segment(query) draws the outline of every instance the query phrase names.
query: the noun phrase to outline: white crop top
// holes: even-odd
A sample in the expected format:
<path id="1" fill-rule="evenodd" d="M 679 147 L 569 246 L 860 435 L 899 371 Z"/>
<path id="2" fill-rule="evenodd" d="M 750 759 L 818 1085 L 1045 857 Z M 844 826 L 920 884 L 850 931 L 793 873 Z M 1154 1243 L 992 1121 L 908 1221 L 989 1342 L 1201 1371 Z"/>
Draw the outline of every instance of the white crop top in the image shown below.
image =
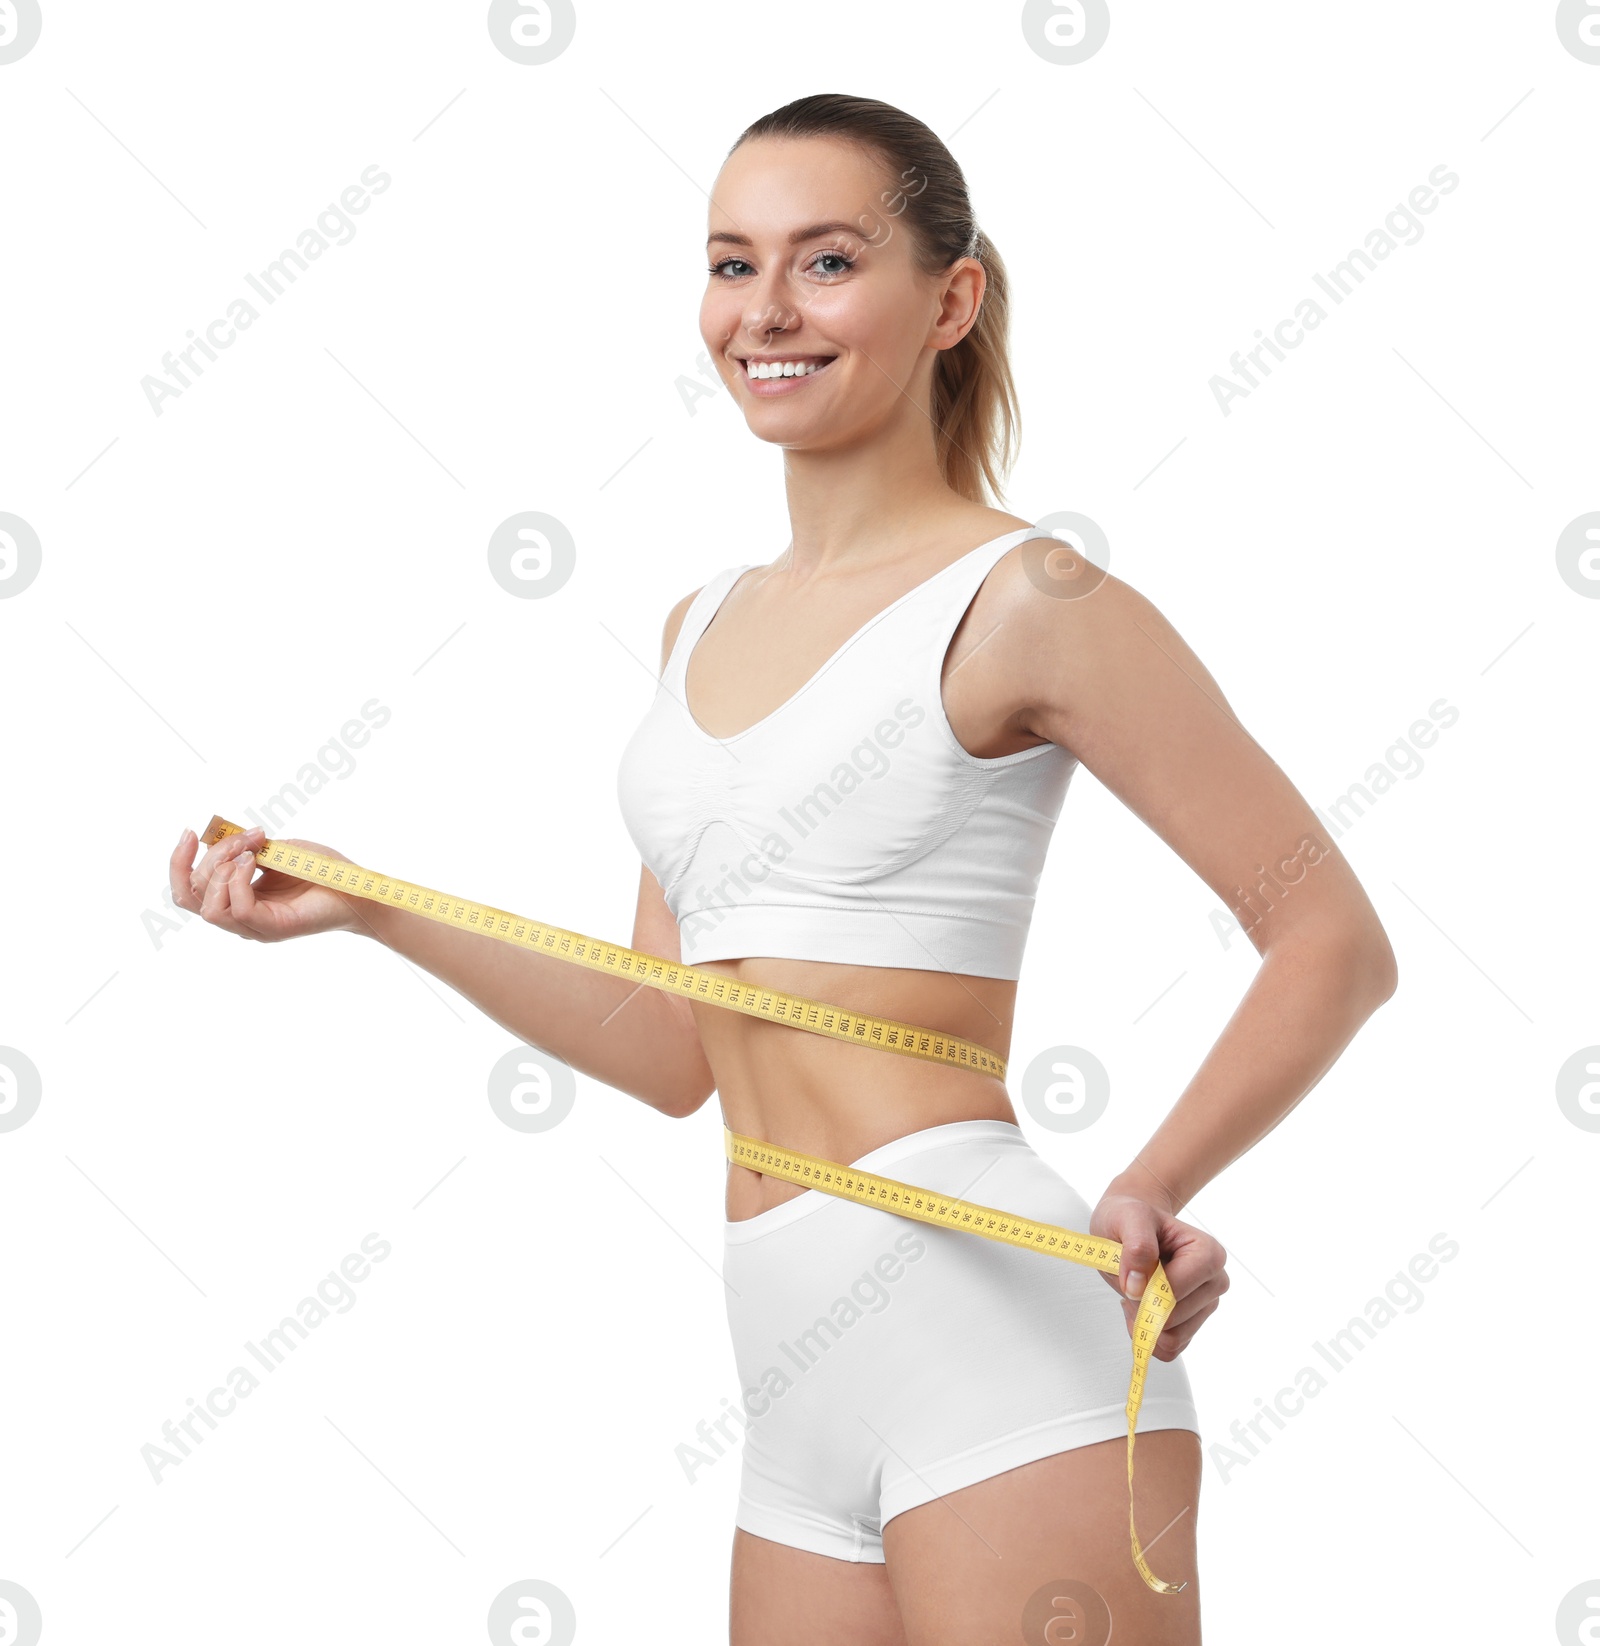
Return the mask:
<path id="1" fill-rule="evenodd" d="M 786 703 L 744 731 L 719 740 L 704 730 L 688 711 L 685 684 L 688 657 L 734 582 L 755 563 L 727 568 L 706 582 L 686 612 L 651 706 L 625 748 L 618 776 L 618 798 L 628 831 L 677 920 L 686 963 L 759 956 L 945 971 L 1016 980 L 1046 849 L 1077 759 L 1050 742 L 989 760 L 974 757 L 958 742 L 944 711 L 940 680 L 950 639 L 987 573 L 1009 548 L 1044 533 L 1025 527 L 979 546 L 909 591 L 866 622 Z"/>

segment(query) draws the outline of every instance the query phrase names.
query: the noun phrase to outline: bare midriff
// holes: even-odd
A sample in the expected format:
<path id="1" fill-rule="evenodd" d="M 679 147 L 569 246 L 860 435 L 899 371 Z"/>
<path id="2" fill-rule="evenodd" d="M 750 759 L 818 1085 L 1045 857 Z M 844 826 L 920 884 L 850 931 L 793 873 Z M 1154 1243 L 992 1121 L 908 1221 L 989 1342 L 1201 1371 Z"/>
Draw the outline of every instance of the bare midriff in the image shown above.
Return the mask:
<path id="1" fill-rule="evenodd" d="M 840 1042 L 703 1004 L 692 1009 L 715 1077 L 725 1123 L 736 1132 L 844 1164 L 911 1132 L 959 1120 L 994 1119 L 1017 1123 L 1004 1081 L 995 1077 L 906 1055 Z M 919 970 L 763 958 L 706 962 L 702 968 L 857 1011 L 957 1035 L 1008 1057 L 1017 984 L 1010 980 Z M 740 1222 L 804 1192 L 799 1186 L 733 1164 L 728 1167 L 725 1216 Z"/>

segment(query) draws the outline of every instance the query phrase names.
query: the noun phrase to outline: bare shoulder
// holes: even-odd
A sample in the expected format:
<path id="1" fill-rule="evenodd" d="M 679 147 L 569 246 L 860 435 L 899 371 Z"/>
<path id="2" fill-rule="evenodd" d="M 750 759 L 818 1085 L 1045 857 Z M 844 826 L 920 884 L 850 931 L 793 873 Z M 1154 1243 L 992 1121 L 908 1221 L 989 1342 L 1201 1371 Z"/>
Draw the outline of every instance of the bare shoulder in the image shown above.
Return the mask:
<path id="1" fill-rule="evenodd" d="M 664 626 L 661 650 L 661 667 L 664 671 L 688 610 L 701 591 L 698 587 L 680 599 L 669 611 Z"/>
<path id="2" fill-rule="evenodd" d="M 1125 637 L 1133 620 L 1158 614 L 1152 602 L 1133 586 L 1099 567 L 1072 544 L 1046 534 L 1013 545 L 995 564 L 979 591 L 978 604 L 989 623 L 1006 623 L 1014 638 L 1051 646 L 1065 639 L 1084 641 L 1119 634 Z"/>
<path id="3" fill-rule="evenodd" d="M 1130 583 L 1104 570 L 1068 543 L 1042 536 L 1015 546 L 998 562 L 980 593 L 984 605 L 979 635 L 1003 626 L 1010 644 L 992 649 L 990 668 L 1003 675 L 994 685 L 1009 710 L 1036 735 L 1060 742 L 1064 733 L 1087 744 L 1095 733 L 1117 727 L 1125 735 L 1144 713 L 1170 712 L 1169 689 L 1204 701 L 1227 718 L 1237 721 L 1217 682 L 1154 601 Z"/>

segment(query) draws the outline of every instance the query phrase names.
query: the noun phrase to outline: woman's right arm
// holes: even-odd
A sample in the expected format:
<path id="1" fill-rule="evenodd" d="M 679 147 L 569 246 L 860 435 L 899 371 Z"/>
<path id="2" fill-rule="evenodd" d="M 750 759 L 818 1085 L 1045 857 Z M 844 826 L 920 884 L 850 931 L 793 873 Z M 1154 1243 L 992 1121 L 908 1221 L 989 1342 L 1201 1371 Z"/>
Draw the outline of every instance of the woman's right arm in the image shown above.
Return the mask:
<path id="1" fill-rule="evenodd" d="M 259 826 L 211 845 L 200 863 L 192 864 L 196 839 L 186 829 L 169 862 L 174 903 L 237 935 L 262 942 L 322 931 L 343 930 L 372 938 L 455 988 L 516 1037 L 676 1118 L 697 1111 L 715 1087 L 688 1002 L 660 991 L 431 921 L 408 911 L 358 898 L 268 869 L 256 880 L 247 864 L 266 836 Z M 632 946 L 673 959 L 680 958 L 678 926 L 654 877 L 642 866 Z M 670 650 L 691 596 L 672 609 L 663 642 L 663 664 Z M 346 854 L 312 842 L 299 843 L 336 858 Z"/>
<path id="2" fill-rule="evenodd" d="M 554 1054 L 573 1067 L 676 1118 L 699 1109 L 715 1087 L 688 1002 L 661 991 L 431 921 L 399 908 L 346 897 L 355 920 L 344 929 L 361 931 L 453 987 L 521 1041 Z M 680 959 L 678 927 L 653 876 L 642 867 L 633 945 L 651 953 Z"/>

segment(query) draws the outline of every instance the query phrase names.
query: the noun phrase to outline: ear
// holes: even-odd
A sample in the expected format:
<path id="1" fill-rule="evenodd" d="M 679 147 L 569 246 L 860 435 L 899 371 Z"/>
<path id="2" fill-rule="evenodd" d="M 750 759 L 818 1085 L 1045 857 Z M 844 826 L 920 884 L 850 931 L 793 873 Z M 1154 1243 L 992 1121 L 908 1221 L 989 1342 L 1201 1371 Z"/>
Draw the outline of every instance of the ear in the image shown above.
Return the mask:
<path id="1" fill-rule="evenodd" d="M 987 284 L 987 275 L 980 261 L 973 256 L 960 259 L 945 278 L 941 293 L 938 316 L 929 334 L 928 345 L 942 350 L 952 348 L 962 340 L 976 323 L 980 313 Z"/>

